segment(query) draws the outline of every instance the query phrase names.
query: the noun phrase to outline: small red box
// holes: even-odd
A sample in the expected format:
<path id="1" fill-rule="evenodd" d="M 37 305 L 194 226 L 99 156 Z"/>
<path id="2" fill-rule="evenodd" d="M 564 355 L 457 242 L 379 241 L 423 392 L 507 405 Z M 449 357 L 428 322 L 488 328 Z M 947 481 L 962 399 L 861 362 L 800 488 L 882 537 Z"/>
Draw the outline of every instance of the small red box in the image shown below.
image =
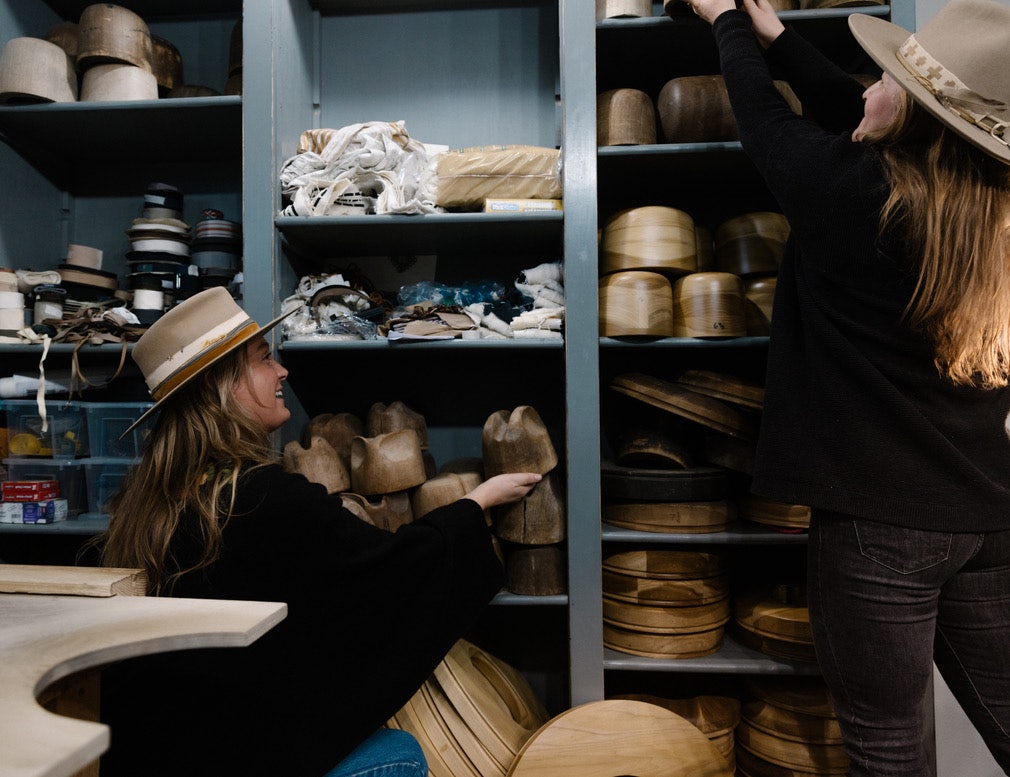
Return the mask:
<path id="1" fill-rule="evenodd" d="M 21 481 L 6 481 L 2 483 L 2 501 L 11 502 L 28 502 L 55 499 L 60 497 L 58 480 L 23 480 Z"/>

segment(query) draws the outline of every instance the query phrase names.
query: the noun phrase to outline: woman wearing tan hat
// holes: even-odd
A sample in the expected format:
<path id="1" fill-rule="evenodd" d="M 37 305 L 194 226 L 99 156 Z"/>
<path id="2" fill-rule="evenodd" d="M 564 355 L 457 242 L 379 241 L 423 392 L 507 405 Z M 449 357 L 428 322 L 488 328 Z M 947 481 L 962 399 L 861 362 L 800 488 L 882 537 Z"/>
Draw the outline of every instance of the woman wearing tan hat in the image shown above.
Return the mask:
<path id="1" fill-rule="evenodd" d="M 287 619 L 250 646 L 241 649 L 185 651 L 122 663 L 107 670 L 103 678 L 103 718 L 111 727 L 111 746 L 101 765 L 102 775 L 306 775 L 428 775 L 422 752 L 405 732 L 378 730 L 415 692 L 503 584 L 503 572 L 485 521 L 485 509 L 523 498 L 541 477 L 535 474 L 508 474 L 486 480 L 461 499 L 391 533 L 359 520 L 322 486 L 283 470 L 269 436 L 290 417 L 281 392 L 288 371 L 274 360 L 263 334 L 284 317 L 259 327 L 220 287 L 199 293 L 170 310 L 143 335 L 132 351 L 160 411 L 140 461 L 111 504 L 109 529 L 101 544 L 103 565 L 146 569 L 151 595 L 287 602 Z"/>
<path id="2" fill-rule="evenodd" d="M 1010 85 L 1005 71 L 1010 41 L 1010 6 L 989 0 L 952 0 L 914 35 L 880 18 L 854 13 L 848 20 L 856 40 L 883 71 L 881 80 L 867 90 L 780 21 L 767 1 L 689 0 L 696 14 L 711 23 L 743 146 L 791 223 L 791 235 L 778 277 L 760 438 L 752 490 L 760 496 L 812 507 L 808 562 L 808 597 L 819 665 L 831 691 L 854 775 L 927 775 L 923 710 L 934 662 L 1003 769 L 1010 771 L 1010 360 Z M 804 106 L 804 117 L 795 115 L 771 83 L 770 66 L 787 79 Z"/>

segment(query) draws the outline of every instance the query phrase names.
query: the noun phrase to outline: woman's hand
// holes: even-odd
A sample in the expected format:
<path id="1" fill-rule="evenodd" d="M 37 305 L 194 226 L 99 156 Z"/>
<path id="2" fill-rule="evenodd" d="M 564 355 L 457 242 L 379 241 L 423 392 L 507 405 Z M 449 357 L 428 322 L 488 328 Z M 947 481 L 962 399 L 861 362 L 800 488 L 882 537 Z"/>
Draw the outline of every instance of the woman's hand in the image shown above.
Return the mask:
<path id="1" fill-rule="evenodd" d="M 726 11 L 736 9 L 736 5 L 735 0 L 685 0 L 694 13 L 699 17 L 710 24 L 720 15 Z"/>
<path id="2" fill-rule="evenodd" d="M 768 0 L 742 0 L 744 10 L 748 13 L 751 18 L 753 30 L 760 44 L 766 48 L 785 30 L 784 25 L 778 17 L 775 10 Z"/>
<path id="3" fill-rule="evenodd" d="M 500 505 L 518 501 L 528 494 L 535 485 L 542 480 L 542 475 L 535 473 L 505 473 L 485 480 L 464 496 L 477 502 L 483 510 Z"/>

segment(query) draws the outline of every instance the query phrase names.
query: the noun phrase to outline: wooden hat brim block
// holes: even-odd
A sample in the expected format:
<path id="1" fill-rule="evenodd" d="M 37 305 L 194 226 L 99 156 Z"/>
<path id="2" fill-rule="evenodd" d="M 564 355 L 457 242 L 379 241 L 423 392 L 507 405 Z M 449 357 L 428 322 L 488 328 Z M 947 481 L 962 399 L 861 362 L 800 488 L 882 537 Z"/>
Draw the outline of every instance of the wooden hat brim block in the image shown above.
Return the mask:
<path id="1" fill-rule="evenodd" d="M 849 762 L 842 745 L 838 744 L 822 745 L 792 741 L 768 734 L 752 726 L 746 720 L 742 719 L 736 730 L 737 745 L 772 763 L 788 768 L 810 771 L 823 775 L 843 775 L 847 773 Z"/>
<path id="2" fill-rule="evenodd" d="M 736 376 L 711 370 L 689 369 L 681 372 L 677 377 L 677 383 L 693 391 L 752 410 L 763 410 L 765 390 L 762 385 Z"/>
<path id="3" fill-rule="evenodd" d="M 705 631 L 726 625 L 730 618 L 730 608 L 729 597 L 708 604 L 676 606 L 647 605 L 618 600 L 605 594 L 603 598 L 603 622 L 625 629 L 655 634 L 679 634 Z"/>
<path id="4" fill-rule="evenodd" d="M 622 528 L 650 532 L 711 533 L 723 531 L 736 519 L 736 512 L 733 504 L 725 500 L 721 501 L 655 502 L 632 503 L 628 502 L 603 504 L 601 512 L 603 522 Z"/>
<path id="5" fill-rule="evenodd" d="M 612 698 L 628 698 L 655 704 L 670 710 L 689 721 L 711 739 L 712 736 L 731 732 L 739 722 L 741 714 L 741 703 L 738 698 L 726 696 L 705 695 L 686 698 L 667 698 L 649 694 L 623 694 Z"/>
<path id="6" fill-rule="evenodd" d="M 706 578 L 699 578 L 679 580 L 642 578 L 603 570 L 602 575 L 602 590 L 605 595 L 615 600 L 644 605 L 677 607 L 682 606 L 696 606 L 721 602 L 730 594 L 728 573 Z"/>
<path id="7" fill-rule="evenodd" d="M 603 640 L 604 646 L 618 651 L 642 657 L 687 659 L 701 657 L 715 653 L 721 648 L 724 637 L 724 628 L 720 626 L 698 632 L 671 634 L 656 634 L 623 628 L 604 622 L 603 627 Z"/>
<path id="8" fill-rule="evenodd" d="M 741 716 L 753 727 L 770 735 L 799 742 L 840 745 L 843 741 L 837 718 L 806 714 L 798 712 L 785 710 L 767 702 L 756 699 L 744 701 L 741 707 Z"/>
<path id="9" fill-rule="evenodd" d="M 721 755 L 704 734 L 688 721 L 666 709 L 643 702 L 616 699 L 591 702 L 571 708 L 549 720 L 528 740 L 508 771 L 507 777 L 611 777 L 615 775 L 632 774 L 640 777 L 731 777 L 732 773 Z"/>
<path id="10" fill-rule="evenodd" d="M 729 495 L 729 485 L 726 470 L 715 467 L 695 467 L 683 469 L 668 469 L 628 467 L 604 460 L 601 464 L 601 494 L 609 499 L 636 502 L 664 502 L 717 501 L 726 499 Z"/>
<path id="11" fill-rule="evenodd" d="M 779 707 L 785 710 L 828 717 L 835 716 L 833 701 L 822 677 L 771 677 L 751 676 L 746 678 L 745 685 L 748 695 Z"/>
<path id="12" fill-rule="evenodd" d="M 727 561 L 721 553 L 676 550 L 661 548 L 633 548 L 606 555 L 602 561 L 603 568 L 626 575 L 659 579 L 689 579 L 701 577 L 710 577 L 727 571 Z"/>

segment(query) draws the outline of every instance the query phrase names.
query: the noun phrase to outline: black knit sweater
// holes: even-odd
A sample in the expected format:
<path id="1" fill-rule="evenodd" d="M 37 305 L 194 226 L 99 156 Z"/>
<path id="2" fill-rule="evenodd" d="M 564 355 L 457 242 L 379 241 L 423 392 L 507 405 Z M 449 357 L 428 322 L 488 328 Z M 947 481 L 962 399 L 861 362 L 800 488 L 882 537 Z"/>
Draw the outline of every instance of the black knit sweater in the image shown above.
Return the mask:
<path id="1" fill-rule="evenodd" d="M 913 290 L 915 258 L 904 255 L 900 235 L 878 236 L 879 214 L 888 190 L 879 158 L 872 145 L 852 142 L 850 132 L 862 116 L 862 87 L 789 28 L 762 54 L 744 11 L 728 11 L 713 23 L 723 73 L 745 150 L 762 175 L 792 227 L 777 282 L 763 412 L 752 490 L 769 498 L 836 511 L 908 527 L 948 531 L 985 531 L 1010 527 L 1010 449 L 1006 421 L 1010 405 L 1010 389 L 984 390 L 954 386 L 937 374 L 929 342 L 900 321 Z M 768 63 L 788 80 L 804 106 L 804 117 L 795 116 L 774 87 Z"/>
<path id="2" fill-rule="evenodd" d="M 328 496 L 323 487 L 273 465 L 243 475 L 233 516 L 225 527 L 221 557 L 205 571 L 185 575 L 173 591 L 173 596 L 287 602 L 288 617 L 248 647 L 190 650 L 128 661 L 105 670 L 102 682 L 103 720 L 111 725 L 111 747 L 101 764 L 102 775 L 268 775 L 272 777 L 320 777 L 384 722 L 414 693 L 457 639 L 467 631 L 504 581 L 480 505 L 468 498 L 443 507 L 391 534 L 365 523 L 342 507 L 339 496 Z M 197 545 L 183 540 L 173 550 L 183 559 L 192 558 Z"/>

